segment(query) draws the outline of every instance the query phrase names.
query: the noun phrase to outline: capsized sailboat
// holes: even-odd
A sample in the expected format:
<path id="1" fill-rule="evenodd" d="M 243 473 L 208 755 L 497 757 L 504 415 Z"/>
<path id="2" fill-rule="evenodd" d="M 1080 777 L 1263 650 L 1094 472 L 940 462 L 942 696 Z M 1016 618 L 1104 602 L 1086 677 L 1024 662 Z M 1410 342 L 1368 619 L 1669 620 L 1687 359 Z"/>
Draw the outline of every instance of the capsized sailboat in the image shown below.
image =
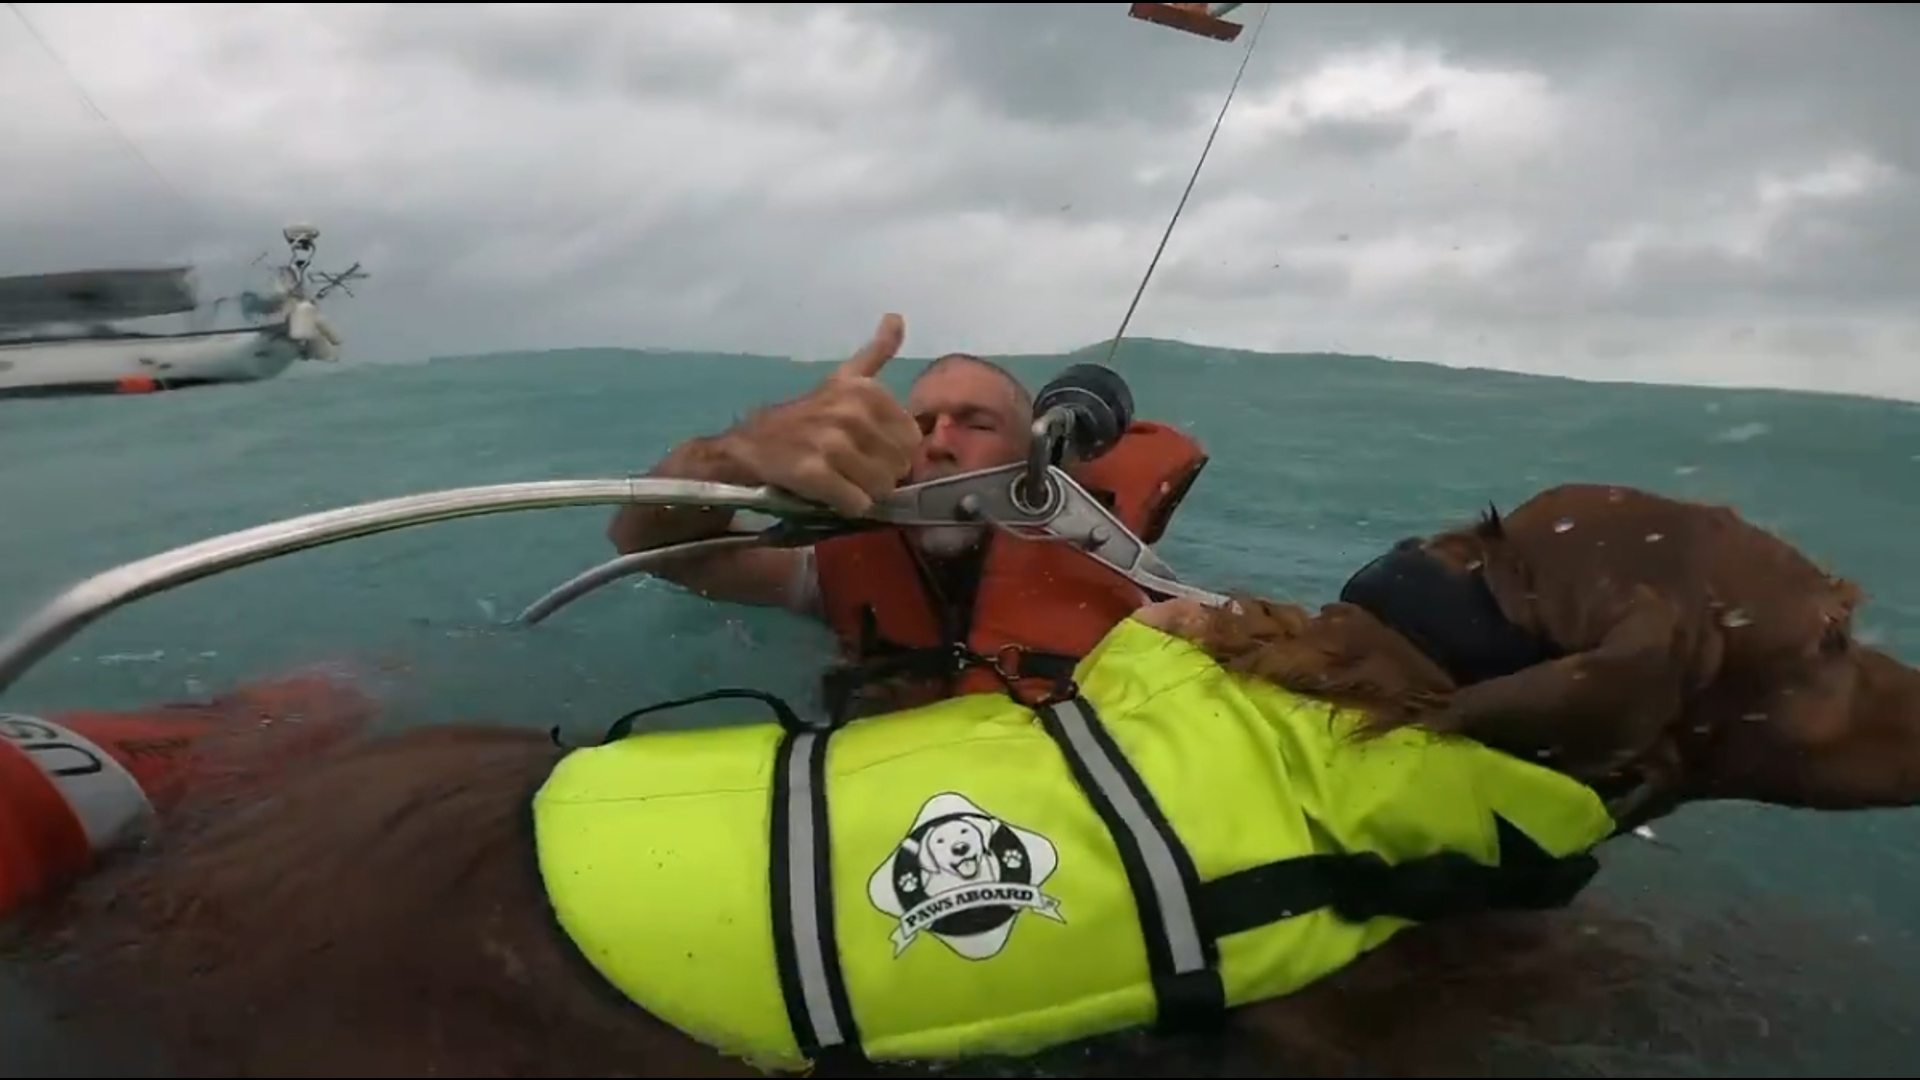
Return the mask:
<path id="1" fill-rule="evenodd" d="M 202 310 L 190 267 L 106 269 L 0 277 L 0 398 L 63 396 L 104 393 L 139 393 L 274 378 L 300 360 L 337 360 L 341 337 L 318 311 L 317 301 L 368 276 L 357 263 L 338 275 L 311 269 L 318 229 L 298 223 L 282 230 L 290 252 L 267 295 L 249 292 L 234 298 L 248 325 L 177 332 L 139 332 L 115 325 L 132 320 L 187 314 Z M 227 298 L 220 298 L 206 308 L 214 316 Z"/>

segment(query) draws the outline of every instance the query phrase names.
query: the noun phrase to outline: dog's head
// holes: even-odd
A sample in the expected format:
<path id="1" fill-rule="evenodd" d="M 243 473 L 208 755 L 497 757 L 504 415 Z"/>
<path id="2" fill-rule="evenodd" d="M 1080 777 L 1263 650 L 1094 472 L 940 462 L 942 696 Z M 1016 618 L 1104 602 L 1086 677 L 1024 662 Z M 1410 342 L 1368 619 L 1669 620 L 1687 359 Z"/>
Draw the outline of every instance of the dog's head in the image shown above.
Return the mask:
<path id="1" fill-rule="evenodd" d="M 920 838 L 918 857 L 923 870 L 930 874 L 938 874 L 968 880 L 979 880 L 991 877 L 996 867 L 988 846 L 995 825 L 991 819 L 965 814 L 936 824 Z"/>
<path id="2" fill-rule="evenodd" d="M 1436 725 L 1547 763 L 1603 787 L 1635 787 L 1631 816 L 1643 819 L 1695 799 L 1731 798 L 1829 810 L 1920 803 L 1920 673 L 1855 639 L 1852 619 L 1865 594 L 1855 583 L 1829 573 L 1793 545 L 1726 507 L 1683 501 L 1620 486 L 1575 484 L 1545 490 L 1507 514 L 1415 543 L 1420 553 L 1451 574 L 1478 574 L 1507 618 L 1563 655 L 1458 689 Z"/>
<path id="3" fill-rule="evenodd" d="M 1647 820 L 1690 800 L 1728 798 L 1828 809 L 1920 804 L 1920 672 L 1854 639 L 1853 612 L 1864 596 L 1856 584 L 1828 573 L 1792 545 L 1728 509 L 1609 485 L 1566 485 L 1543 491 L 1504 516 L 1492 511 L 1466 527 L 1405 541 L 1357 575 L 1338 602 L 1311 616 L 1296 607 L 1245 599 L 1238 610 L 1211 612 L 1191 635 L 1227 666 L 1365 712 L 1371 733 L 1411 724 L 1463 736 L 1586 781 L 1607 794 L 1625 821 Z"/>

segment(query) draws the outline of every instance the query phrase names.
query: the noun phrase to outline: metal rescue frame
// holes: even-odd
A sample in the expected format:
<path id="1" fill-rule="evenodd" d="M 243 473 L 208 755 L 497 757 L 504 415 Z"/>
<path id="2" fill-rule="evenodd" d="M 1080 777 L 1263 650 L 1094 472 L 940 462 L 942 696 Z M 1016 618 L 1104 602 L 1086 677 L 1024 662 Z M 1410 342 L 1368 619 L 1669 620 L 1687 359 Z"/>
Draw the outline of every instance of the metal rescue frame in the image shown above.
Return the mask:
<path id="1" fill-rule="evenodd" d="M 200 541 L 107 570 L 70 586 L 0 639 L 0 696 L 40 661 L 97 619 L 125 605 L 208 577 L 302 551 L 386 532 L 483 515 L 564 507 L 636 505 L 707 507 L 751 511 L 777 518 L 773 525 L 622 555 L 566 581 L 526 608 L 517 621 L 535 626 L 571 602 L 610 583 L 694 553 L 739 546 L 804 546 L 829 537 L 884 526 L 982 524 L 1074 545 L 1159 598 L 1186 597 L 1214 606 L 1227 603 L 1225 597 L 1181 583 L 1168 565 L 1060 467 L 1054 445 L 1063 435 L 1036 421 L 1036 435 L 1049 445 L 1029 461 L 903 487 L 880 501 L 868 517 L 850 519 L 776 489 L 657 478 L 555 480 L 457 488 L 392 498 L 294 517 Z"/>

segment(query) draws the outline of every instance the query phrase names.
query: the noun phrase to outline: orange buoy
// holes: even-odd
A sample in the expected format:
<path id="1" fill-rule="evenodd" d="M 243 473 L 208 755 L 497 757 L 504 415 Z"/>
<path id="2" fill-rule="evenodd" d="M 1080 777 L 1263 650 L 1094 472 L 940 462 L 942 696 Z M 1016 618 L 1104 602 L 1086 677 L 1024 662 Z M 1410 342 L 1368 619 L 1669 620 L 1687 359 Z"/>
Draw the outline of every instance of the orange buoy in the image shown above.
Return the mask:
<path id="1" fill-rule="evenodd" d="M 376 712 L 376 702 L 346 679 L 308 674 L 248 685 L 206 704 L 171 704 L 130 712 L 78 712 L 51 719 L 0 712 L 0 918 L 83 875 L 100 855 L 139 841 L 191 796 L 222 797 L 269 780 L 278 767 L 307 759 L 355 734 Z"/>
<path id="2" fill-rule="evenodd" d="M 160 388 L 158 381 L 149 375 L 125 375 L 116 380 L 116 392 L 123 394 L 137 394 L 157 392 Z"/>

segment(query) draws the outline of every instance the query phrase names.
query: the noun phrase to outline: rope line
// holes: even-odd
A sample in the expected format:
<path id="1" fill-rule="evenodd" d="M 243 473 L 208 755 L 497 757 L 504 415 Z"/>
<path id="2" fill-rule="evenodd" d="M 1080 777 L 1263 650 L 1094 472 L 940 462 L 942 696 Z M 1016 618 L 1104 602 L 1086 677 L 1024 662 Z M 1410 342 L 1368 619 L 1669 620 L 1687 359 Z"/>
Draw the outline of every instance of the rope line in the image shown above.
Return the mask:
<path id="1" fill-rule="evenodd" d="M 6 2 L 6 7 L 64 76 L 82 103 L 156 180 L 164 191 L 177 202 L 189 216 L 197 216 L 197 206 L 152 160 L 128 134 L 101 108 L 69 65 L 17 2 Z"/>
<path id="2" fill-rule="evenodd" d="M 1108 367 L 1112 365 L 1125 332 L 1140 303 L 1191 195 L 1249 65 L 1262 30 L 1273 7 L 1272 3 L 1264 4 L 1260 17 L 1254 26 L 1239 66 L 1189 179 L 1137 289 L 1109 345 L 1104 362 Z"/>

